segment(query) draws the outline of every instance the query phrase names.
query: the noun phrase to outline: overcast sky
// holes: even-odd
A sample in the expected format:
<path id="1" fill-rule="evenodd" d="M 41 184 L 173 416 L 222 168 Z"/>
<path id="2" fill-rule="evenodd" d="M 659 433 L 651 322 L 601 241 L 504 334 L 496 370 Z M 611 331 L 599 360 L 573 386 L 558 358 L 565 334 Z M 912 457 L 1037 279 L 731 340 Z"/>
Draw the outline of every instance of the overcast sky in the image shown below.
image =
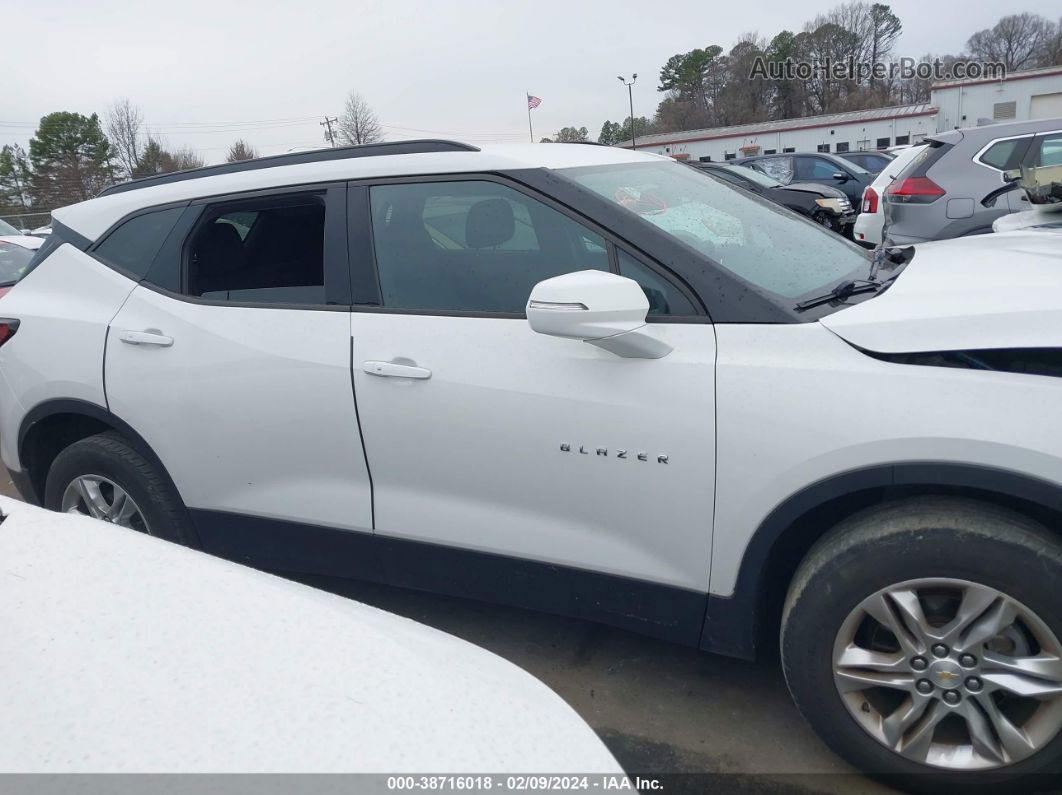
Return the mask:
<path id="1" fill-rule="evenodd" d="M 341 3 L 324 0 L 184 0 L 166 3 L 116 0 L 39 0 L 31 4 L 0 0 L 4 22 L 4 77 L 0 110 L 0 143 L 27 143 L 41 115 L 57 110 L 104 113 L 112 101 L 126 96 L 142 109 L 149 127 L 172 147 L 191 145 L 209 162 L 222 160 L 231 141 L 243 136 L 264 155 L 322 143 L 321 118 L 341 113 L 346 93 L 356 88 L 375 109 L 389 139 L 441 136 L 472 141 L 527 141 L 526 89 L 544 101 L 533 113 L 536 140 L 567 125 L 586 126 L 595 140 L 604 119 L 620 120 L 627 115 L 627 94 L 615 76 L 639 73 L 634 90 L 635 114 L 651 116 L 661 96 L 656 90 L 659 69 L 671 54 L 717 43 L 728 49 L 740 35 L 753 30 L 769 38 L 782 29 L 799 30 L 809 18 L 837 4 L 776 0 L 724 3 L 705 0 L 617 0 L 590 2 L 575 0 L 350 0 Z M 1058 0 L 1023 0 L 1018 8 L 959 0 L 898 0 L 891 5 L 905 26 L 896 55 L 958 52 L 972 32 L 993 25 L 1003 13 L 1024 10 L 1055 18 Z"/>

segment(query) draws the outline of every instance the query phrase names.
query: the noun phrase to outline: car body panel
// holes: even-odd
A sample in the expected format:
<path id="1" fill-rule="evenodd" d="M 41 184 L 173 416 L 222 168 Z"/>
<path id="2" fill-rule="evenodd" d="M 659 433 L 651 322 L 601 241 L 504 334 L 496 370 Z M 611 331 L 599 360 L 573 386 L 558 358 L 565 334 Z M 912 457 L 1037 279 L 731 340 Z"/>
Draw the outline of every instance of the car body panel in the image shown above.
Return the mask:
<path id="1" fill-rule="evenodd" d="M 339 311 L 211 305 L 181 300 L 145 286 L 137 286 L 112 322 L 107 344 L 106 379 L 109 408 L 140 432 L 167 467 L 187 506 L 280 519 L 295 519 L 320 525 L 372 532 L 371 497 L 366 461 L 361 447 L 350 375 L 349 314 Z M 163 333 L 174 341 L 169 347 L 125 343 L 121 338 L 126 331 Z"/>
<path id="2" fill-rule="evenodd" d="M 864 196 L 867 188 L 873 188 L 878 197 L 876 211 L 868 212 L 862 209 L 856 218 L 853 233 L 856 241 L 874 246 L 881 244 L 884 221 L 885 190 L 913 159 L 918 156 L 924 147 L 923 145 L 915 145 L 904 149 L 897 153 L 896 157 L 881 170 L 871 185 L 864 189 Z"/>
<path id="3" fill-rule="evenodd" d="M 485 773 L 490 772 L 623 773 L 618 764 L 595 734 L 557 694 L 515 665 L 457 638 L 369 606 L 89 518 L 57 514 L 1 497 L 0 554 L 5 574 L 0 580 L 0 629 L 5 641 L 0 661 L 0 771 L 7 773 Z"/>
<path id="4" fill-rule="evenodd" d="M 1062 249 L 1054 236 L 1029 232 L 1015 232 L 917 245 L 912 259 L 891 287 L 877 297 L 826 316 L 820 323 L 859 348 L 885 353 L 1017 348 L 1062 347 L 1062 304 L 1058 299 L 1062 278 Z"/>
<path id="5" fill-rule="evenodd" d="M 718 403 L 718 471 L 711 583 L 712 595 L 732 596 L 742 562 L 751 540 L 774 509 L 812 485 L 865 469 L 920 463 L 928 472 L 943 466 L 964 465 L 1020 474 L 1062 485 L 1062 455 L 1055 435 L 1029 417 L 1052 417 L 1062 396 L 1062 379 L 1031 375 L 890 363 L 865 354 L 820 323 L 785 326 L 741 324 L 718 325 L 717 399 Z M 836 319 L 887 300 L 889 293 L 833 315 Z M 711 612 L 739 609 L 732 601 L 713 604 Z M 1062 325 L 1054 319 L 1056 346 Z"/>
<path id="6" fill-rule="evenodd" d="M 582 342 L 535 334 L 524 319 L 438 317 L 365 311 L 351 314 L 358 411 L 373 479 L 377 534 L 549 562 L 705 591 L 711 545 L 714 455 L 714 330 L 711 325 L 671 323 L 649 325 L 650 333 L 675 349 L 662 359 L 622 358 Z M 369 375 L 362 365 L 366 361 L 397 361 L 431 370 L 430 378 L 417 380 Z"/>
<path id="7" fill-rule="evenodd" d="M 944 195 L 930 203 L 903 203 L 887 200 L 885 210 L 886 237 L 893 244 L 902 245 L 990 232 L 995 220 L 1015 210 L 1027 208 L 1020 194 L 1015 192 L 989 206 L 982 204 L 983 199 L 1001 186 L 1004 168 L 995 167 L 983 160 L 988 149 L 999 142 L 1016 141 L 1015 164 L 1006 164 L 1005 168 L 1016 167 L 1024 158 L 1029 144 L 1036 134 L 1062 129 L 1062 119 L 1044 119 L 951 130 L 930 137 L 930 142 L 940 142 L 949 148 L 926 169 L 925 175 L 945 191 Z M 901 180 L 914 173 L 918 166 L 916 159 L 896 178 Z M 962 200 L 962 209 L 952 202 Z"/>
<path id="8" fill-rule="evenodd" d="M 47 266 L 33 269 L 3 299 L 3 314 L 20 319 L 16 345 L 0 346 L 0 372 L 6 388 L 15 399 L 0 400 L 0 443 L 5 464 L 13 470 L 22 470 L 16 445 L 19 438 L 21 417 L 37 405 L 53 399 L 82 400 L 100 406 L 107 406 L 103 380 L 103 360 L 108 325 L 135 286 L 134 282 L 69 244 L 63 244 L 48 257 Z"/>

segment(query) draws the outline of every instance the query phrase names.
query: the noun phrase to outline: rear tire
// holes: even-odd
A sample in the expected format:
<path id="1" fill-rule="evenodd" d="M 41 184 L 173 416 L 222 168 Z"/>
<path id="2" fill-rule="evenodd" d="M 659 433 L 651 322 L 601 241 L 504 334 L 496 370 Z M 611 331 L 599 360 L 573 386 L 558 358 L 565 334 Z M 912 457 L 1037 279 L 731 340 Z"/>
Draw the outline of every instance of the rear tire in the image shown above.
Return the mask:
<path id="1" fill-rule="evenodd" d="M 811 726 L 834 751 L 864 771 L 910 789 L 971 789 L 1056 787 L 1062 770 L 1062 658 L 1062 612 L 1062 543 L 1041 526 L 1016 513 L 973 501 L 950 498 L 921 498 L 872 509 L 845 520 L 812 547 L 793 578 L 783 612 L 781 642 L 783 669 L 795 702 Z M 998 663 L 1039 656 L 1047 657 L 1025 666 L 1044 670 L 1044 678 L 1023 674 L 1020 682 Z M 1036 696 L 1016 694 L 1016 690 L 1036 691 Z M 1008 723 L 1023 733 L 1011 733 Z"/>
<path id="2" fill-rule="evenodd" d="M 44 507 L 58 511 L 66 510 L 93 515 L 182 545 L 194 545 L 195 534 L 187 511 L 169 478 L 129 444 L 125 438 L 113 431 L 78 440 L 60 452 L 51 465 L 46 479 Z M 104 516 L 75 493 L 79 482 L 100 483 L 104 492 L 100 503 L 106 507 L 123 491 L 127 496 L 128 514 L 132 515 L 134 508 L 142 520 L 120 521 L 117 509 L 113 517 Z"/>

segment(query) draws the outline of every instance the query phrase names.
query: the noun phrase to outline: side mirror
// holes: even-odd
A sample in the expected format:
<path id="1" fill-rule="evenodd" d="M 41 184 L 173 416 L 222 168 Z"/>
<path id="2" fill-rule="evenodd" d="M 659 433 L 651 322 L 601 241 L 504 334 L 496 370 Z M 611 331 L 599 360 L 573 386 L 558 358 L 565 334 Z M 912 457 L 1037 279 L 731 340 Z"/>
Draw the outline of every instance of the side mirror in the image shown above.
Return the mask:
<path id="1" fill-rule="evenodd" d="M 832 174 L 832 178 L 837 181 L 843 182 L 847 182 L 849 178 L 845 172 L 841 171 L 837 171 Z"/>
<path id="2" fill-rule="evenodd" d="M 535 332 L 552 336 L 584 341 L 624 358 L 661 358 L 671 352 L 673 348 L 645 331 L 649 302 L 641 287 L 631 279 L 602 271 L 588 270 L 563 275 L 542 281 L 533 288 L 526 309 L 528 322 Z"/>

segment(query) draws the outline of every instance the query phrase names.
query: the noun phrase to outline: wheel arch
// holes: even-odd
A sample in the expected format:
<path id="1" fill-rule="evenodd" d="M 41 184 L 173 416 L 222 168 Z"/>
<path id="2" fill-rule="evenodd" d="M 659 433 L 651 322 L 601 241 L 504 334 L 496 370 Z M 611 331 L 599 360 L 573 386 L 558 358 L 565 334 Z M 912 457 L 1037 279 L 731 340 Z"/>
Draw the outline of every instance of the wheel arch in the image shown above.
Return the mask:
<path id="1" fill-rule="evenodd" d="M 751 660 L 761 652 L 774 649 L 784 599 L 795 570 L 813 544 L 844 518 L 873 505 L 927 495 L 963 496 L 1010 508 L 1041 523 L 1058 536 L 1062 530 L 1062 485 L 1029 475 L 981 465 L 933 462 L 911 462 L 876 466 L 850 471 L 817 482 L 789 496 L 772 510 L 753 534 L 742 558 L 734 593 L 728 597 L 709 595 L 700 645 L 702 649 Z"/>
<path id="2" fill-rule="evenodd" d="M 28 500 L 38 505 L 43 504 L 45 480 L 51 464 L 62 449 L 83 438 L 108 431 L 118 432 L 173 485 L 173 481 L 161 460 L 139 432 L 105 407 L 88 401 L 73 399 L 55 399 L 40 403 L 28 412 L 20 425 L 17 443 L 19 459 L 22 466 L 22 481 L 31 493 L 22 495 Z"/>

